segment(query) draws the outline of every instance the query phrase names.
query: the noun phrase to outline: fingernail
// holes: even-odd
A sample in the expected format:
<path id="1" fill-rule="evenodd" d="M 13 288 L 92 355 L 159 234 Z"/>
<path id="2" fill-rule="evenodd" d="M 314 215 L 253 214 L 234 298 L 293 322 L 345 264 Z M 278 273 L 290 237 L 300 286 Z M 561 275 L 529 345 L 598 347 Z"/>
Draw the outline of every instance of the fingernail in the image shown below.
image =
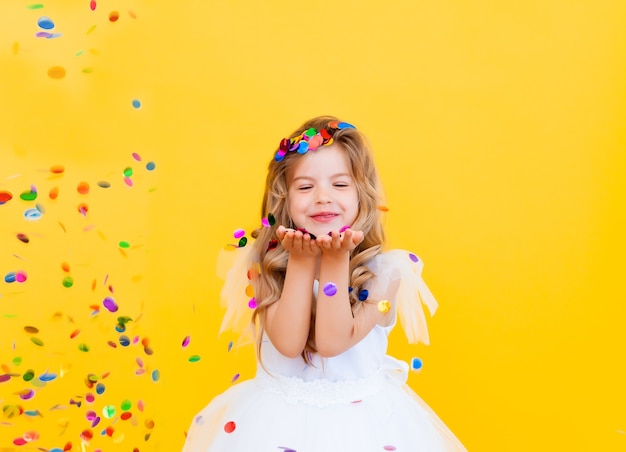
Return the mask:
<path id="1" fill-rule="evenodd" d="M 348 225 L 346 225 L 342 227 L 339 231 L 339 233 L 341 233 L 350 228 L 350 226 Z"/>
<path id="2" fill-rule="evenodd" d="M 317 237 L 313 234 L 309 232 L 308 235 L 309 233 L 310 237 L 312 240 L 316 240 Z"/>

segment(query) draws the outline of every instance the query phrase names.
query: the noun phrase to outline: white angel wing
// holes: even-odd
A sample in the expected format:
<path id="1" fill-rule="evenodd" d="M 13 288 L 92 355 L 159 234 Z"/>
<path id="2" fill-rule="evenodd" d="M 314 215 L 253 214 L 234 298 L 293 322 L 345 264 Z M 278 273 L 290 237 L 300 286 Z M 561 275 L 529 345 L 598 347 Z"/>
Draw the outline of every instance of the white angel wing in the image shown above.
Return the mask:
<path id="1" fill-rule="evenodd" d="M 228 331 L 243 334 L 253 332 L 251 321 L 252 310 L 248 303 L 252 297 L 249 286 L 248 271 L 252 267 L 251 253 L 252 245 L 231 250 L 225 249 L 219 251 L 217 263 L 217 276 L 225 281 L 220 293 L 220 305 L 226 309 L 218 334 Z"/>
<path id="2" fill-rule="evenodd" d="M 422 278 L 423 262 L 414 254 L 404 250 L 390 250 L 375 257 L 367 266 L 377 275 L 370 291 L 370 298 L 375 300 L 386 299 L 392 302 L 409 342 L 414 343 L 420 342 L 429 345 L 429 338 L 426 319 L 423 305 L 427 306 L 431 316 L 435 314 L 438 304 Z"/>

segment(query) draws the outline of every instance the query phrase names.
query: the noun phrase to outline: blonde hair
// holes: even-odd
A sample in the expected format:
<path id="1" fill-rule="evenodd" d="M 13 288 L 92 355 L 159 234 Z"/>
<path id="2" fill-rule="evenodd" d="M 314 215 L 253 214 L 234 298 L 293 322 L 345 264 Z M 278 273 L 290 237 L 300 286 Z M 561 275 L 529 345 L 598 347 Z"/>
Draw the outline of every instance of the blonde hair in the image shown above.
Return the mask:
<path id="1" fill-rule="evenodd" d="M 339 145 L 345 152 L 348 159 L 351 175 L 356 185 L 359 202 L 358 214 L 350 228 L 363 231 L 364 239 L 352 252 L 349 266 L 351 291 L 350 298 L 353 316 L 363 302 L 358 300 L 358 294 L 366 282 L 375 276 L 364 264 L 381 252 L 385 238 L 381 220 L 382 192 L 370 145 L 366 137 L 354 127 L 335 131 L 333 142 Z M 264 331 L 267 307 L 279 300 L 283 288 L 288 258 L 288 252 L 280 246 L 268 251 L 268 244 L 275 239 L 277 225 L 292 225 L 287 206 L 288 186 L 287 173 L 302 156 L 296 152 L 288 152 L 282 161 L 272 160 L 269 165 L 262 205 L 262 217 L 266 218 L 270 214 L 274 215 L 276 222 L 271 228 L 264 227 L 254 230 L 252 236 L 257 239 L 252 246 L 253 267 L 257 269 L 252 279 L 257 305 L 252 317 L 252 325 L 258 325 L 257 336 L 257 352 L 260 360 L 261 339 Z M 320 116 L 307 121 L 289 136 L 300 136 L 307 129 L 314 128 L 318 131 L 337 119 L 330 116 Z M 311 324 L 308 340 L 302 355 L 306 362 L 310 364 L 310 354 L 316 352 L 314 337 L 315 309 L 314 304 L 311 315 Z M 324 147 L 321 147 L 312 152 L 324 152 Z"/>

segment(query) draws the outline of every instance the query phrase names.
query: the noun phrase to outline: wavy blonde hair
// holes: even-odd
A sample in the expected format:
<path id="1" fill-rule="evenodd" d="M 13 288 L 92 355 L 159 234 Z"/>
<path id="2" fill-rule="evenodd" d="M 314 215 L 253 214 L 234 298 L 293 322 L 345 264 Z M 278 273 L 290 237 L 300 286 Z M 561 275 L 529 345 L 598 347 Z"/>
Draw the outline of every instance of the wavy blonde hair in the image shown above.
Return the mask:
<path id="1" fill-rule="evenodd" d="M 381 220 L 382 191 L 369 142 L 361 132 L 354 128 L 338 129 L 333 136 L 333 142 L 340 145 L 348 158 L 351 175 L 356 185 L 359 202 L 358 214 L 350 228 L 363 231 L 364 239 L 350 254 L 350 299 L 353 316 L 363 302 L 358 299 L 359 292 L 367 281 L 375 276 L 365 264 L 382 250 L 385 238 Z M 288 185 L 287 174 L 302 156 L 296 152 L 289 152 L 280 163 L 273 158 L 269 165 L 262 205 L 262 217 L 266 218 L 270 214 L 274 215 L 276 222 L 271 228 L 264 227 L 254 230 L 252 235 L 256 240 L 252 246 L 253 266 L 258 270 L 252 279 L 257 305 L 252 317 L 252 323 L 257 326 L 257 353 L 260 360 L 261 340 L 264 331 L 267 307 L 279 300 L 283 288 L 288 258 L 288 252 L 279 245 L 275 249 L 267 250 L 271 240 L 276 239 L 276 228 L 280 225 L 294 225 L 288 213 Z M 289 137 L 300 136 L 306 129 L 313 128 L 319 131 L 337 118 L 330 116 L 320 116 L 307 121 L 292 133 Z M 315 315 L 315 303 L 311 313 L 311 323 L 308 340 L 302 355 L 304 360 L 309 364 L 311 353 L 316 352 L 314 333 Z M 315 151 L 309 152 L 324 152 L 324 148 L 320 147 Z"/>

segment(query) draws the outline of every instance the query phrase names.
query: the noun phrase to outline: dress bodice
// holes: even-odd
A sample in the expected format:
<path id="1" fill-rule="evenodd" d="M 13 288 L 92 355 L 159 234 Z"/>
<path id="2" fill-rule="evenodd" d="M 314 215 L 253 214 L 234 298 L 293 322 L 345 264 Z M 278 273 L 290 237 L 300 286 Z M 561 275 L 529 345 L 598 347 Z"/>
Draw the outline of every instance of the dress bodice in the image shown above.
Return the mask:
<path id="1" fill-rule="evenodd" d="M 316 353 L 312 355 L 312 364 L 307 364 L 302 357 L 290 358 L 283 355 L 277 350 L 266 335 L 263 339 L 260 356 L 263 366 L 259 365 L 259 371 L 265 371 L 271 374 L 300 378 L 305 381 L 323 379 L 332 381 L 353 380 L 369 376 L 375 373 L 384 366 L 388 340 L 388 335 L 392 327 L 384 327 L 377 325 L 362 340 L 346 351 L 334 357 L 325 358 Z"/>

